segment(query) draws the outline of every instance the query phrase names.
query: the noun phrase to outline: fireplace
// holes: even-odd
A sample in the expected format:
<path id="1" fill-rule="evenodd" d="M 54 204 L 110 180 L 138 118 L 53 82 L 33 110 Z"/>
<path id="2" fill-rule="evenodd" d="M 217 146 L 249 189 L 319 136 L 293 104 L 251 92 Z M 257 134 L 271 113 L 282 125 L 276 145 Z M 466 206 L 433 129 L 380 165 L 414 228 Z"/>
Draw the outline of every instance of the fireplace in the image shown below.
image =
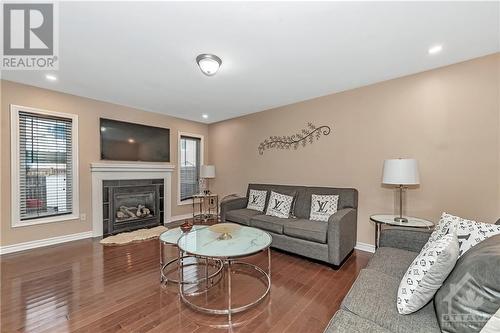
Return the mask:
<path id="1" fill-rule="evenodd" d="M 110 211 L 110 205 L 116 206 L 112 195 L 110 197 L 110 188 L 114 188 L 114 193 L 122 194 L 129 192 L 118 189 L 124 187 L 134 188 L 138 190 L 143 186 L 154 185 L 157 199 L 153 200 L 148 197 L 144 197 L 140 200 L 149 201 L 149 204 L 140 203 L 150 210 L 144 217 L 141 210 L 141 220 L 119 221 L 125 223 L 116 225 L 124 230 L 130 230 L 145 226 L 162 225 L 171 221 L 171 200 L 172 202 L 171 180 L 172 174 L 175 168 L 174 164 L 166 163 L 122 162 L 95 162 L 90 165 L 92 177 L 92 233 L 93 237 L 100 237 L 119 232 L 110 227 L 111 219 L 116 217 L 116 210 Z M 121 204 L 127 207 L 133 207 L 136 213 L 138 208 L 139 203 L 135 202 Z M 156 202 L 156 207 L 150 206 L 152 202 Z M 157 219 L 154 224 L 152 219 L 148 219 L 152 218 Z M 143 188 L 141 192 L 147 192 Z M 156 191 L 158 187 L 159 195 Z M 152 192 L 152 186 L 149 191 Z M 147 216 L 150 214 L 154 216 Z"/>
<path id="2" fill-rule="evenodd" d="M 163 224 L 163 186 L 164 188 L 163 179 L 127 179 L 123 180 L 103 180 L 103 235 L 115 234 L 121 232 L 156 226 Z"/>

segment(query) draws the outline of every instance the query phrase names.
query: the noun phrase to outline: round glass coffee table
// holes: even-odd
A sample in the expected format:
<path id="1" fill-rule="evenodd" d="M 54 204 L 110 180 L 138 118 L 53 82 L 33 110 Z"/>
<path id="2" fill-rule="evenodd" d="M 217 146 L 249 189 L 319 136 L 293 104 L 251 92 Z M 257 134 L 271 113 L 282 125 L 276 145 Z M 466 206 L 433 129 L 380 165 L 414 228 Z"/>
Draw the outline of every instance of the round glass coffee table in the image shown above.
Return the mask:
<path id="1" fill-rule="evenodd" d="M 193 280 L 183 280 L 169 279 L 166 271 L 174 264 L 178 269 L 179 261 L 191 258 L 198 260 L 197 256 L 182 254 L 184 253 L 179 252 L 179 256 L 172 259 L 164 263 L 164 245 L 177 247 L 177 243 L 180 237 L 186 234 L 178 227 L 163 232 L 159 237 L 160 247 L 160 284 L 165 285 L 168 283 L 179 283 L 180 280 L 182 284 L 197 284 L 204 281 L 207 281 L 207 289 L 209 279 L 219 276 L 222 270 L 223 265 L 221 260 L 213 260 L 209 261 L 205 257 L 204 260 L 192 262 L 184 265 L 184 267 L 201 265 L 205 267 L 205 274 L 204 278 Z M 205 225 L 193 225 L 193 226 L 190 232 L 209 227 Z M 215 266 L 215 272 L 208 274 L 208 266 Z"/>
<path id="2" fill-rule="evenodd" d="M 197 257 L 215 260 L 222 260 L 225 269 L 223 273 L 227 275 L 227 308 L 211 308 L 195 304 L 186 297 L 191 295 L 185 293 L 183 285 L 179 283 L 179 293 L 183 302 L 192 308 L 198 311 L 210 314 L 222 314 L 227 315 L 230 323 L 232 314 L 239 313 L 257 305 L 269 294 L 271 286 L 271 259 L 270 246 L 273 238 L 266 232 L 259 229 L 239 225 L 230 223 L 221 223 L 214 226 L 195 230 L 180 237 L 177 243 L 179 250 L 189 255 L 193 255 Z M 249 303 L 235 307 L 232 306 L 232 267 L 237 265 L 249 268 L 253 271 L 257 272 L 263 279 L 256 277 L 256 279 L 265 282 L 265 291 L 255 300 Z M 265 251 L 267 251 L 267 270 L 248 262 L 238 260 Z M 183 268 L 179 270 L 179 280 L 183 281 Z M 228 227 L 228 232 L 220 232 L 224 227 Z M 179 261 L 182 268 L 182 260 Z"/>

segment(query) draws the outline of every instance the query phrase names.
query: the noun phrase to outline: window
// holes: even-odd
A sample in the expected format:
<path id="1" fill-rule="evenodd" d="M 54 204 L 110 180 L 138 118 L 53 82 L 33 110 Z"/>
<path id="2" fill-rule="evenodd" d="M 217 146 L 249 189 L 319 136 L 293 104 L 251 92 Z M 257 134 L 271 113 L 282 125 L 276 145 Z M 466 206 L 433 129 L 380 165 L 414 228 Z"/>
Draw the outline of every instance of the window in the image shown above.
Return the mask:
<path id="1" fill-rule="evenodd" d="M 199 193 L 199 181 L 200 167 L 202 163 L 202 137 L 182 134 L 181 133 L 179 143 L 179 174 L 180 172 L 179 181 L 179 194 L 181 202 L 191 199 L 193 195 Z"/>
<path id="2" fill-rule="evenodd" d="M 13 225 L 17 226 L 58 221 L 78 218 L 78 202 L 76 197 L 77 189 L 76 161 L 77 117 L 73 115 L 68 115 L 22 107 L 12 106 L 12 149 L 13 199 L 13 217 Z"/>

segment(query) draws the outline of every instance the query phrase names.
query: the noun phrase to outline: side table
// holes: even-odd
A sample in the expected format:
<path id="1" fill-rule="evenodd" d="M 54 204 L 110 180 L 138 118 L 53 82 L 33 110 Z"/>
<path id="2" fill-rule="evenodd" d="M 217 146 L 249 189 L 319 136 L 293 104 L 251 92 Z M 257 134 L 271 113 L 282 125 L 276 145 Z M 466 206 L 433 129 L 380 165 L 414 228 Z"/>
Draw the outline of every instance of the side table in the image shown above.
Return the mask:
<path id="1" fill-rule="evenodd" d="M 192 200 L 192 204 L 193 222 L 207 222 L 208 218 L 209 219 L 215 218 L 218 222 L 219 214 L 219 200 L 217 194 L 210 193 L 208 194 L 199 194 L 193 195 Z M 196 211 L 197 206 L 200 211 L 197 215 Z"/>
<path id="2" fill-rule="evenodd" d="M 395 221 L 394 218 L 400 215 L 384 214 L 370 215 L 370 220 L 375 223 L 375 248 L 377 249 L 379 246 L 379 239 L 382 225 L 386 225 L 402 227 L 423 228 L 432 229 L 434 226 L 434 222 L 415 217 L 409 217 L 405 216 L 408 220 L 407 222 L 403 222 Z"/>

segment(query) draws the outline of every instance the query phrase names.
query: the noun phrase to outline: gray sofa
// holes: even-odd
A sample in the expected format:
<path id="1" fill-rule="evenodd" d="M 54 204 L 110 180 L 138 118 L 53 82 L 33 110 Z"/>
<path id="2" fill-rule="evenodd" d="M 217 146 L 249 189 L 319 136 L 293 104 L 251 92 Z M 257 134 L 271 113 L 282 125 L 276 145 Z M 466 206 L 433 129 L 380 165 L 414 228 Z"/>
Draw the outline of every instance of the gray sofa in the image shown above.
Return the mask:
<path id="1" fill-rule="evenodd" d="M 434 297 L 434 300 L 418 311 L 409 315 L 399 315 L 396 306 L 397 292 L 401 279 L 409 266 L 428 239 L 430 232 L 419 229 L 402 228 L 383 229 L 380 240 L 380 246 L 366 268 L 362 270 L 336 313 L 326 328 L 325 333 L 359 333 L 363 332 L 380 333 L 396 332 L 421 333 L 446 332 L 455 333 L 480 332 L 488 319 L 476 321 L 449 320 L 446 316 L 450 314 L 473 314 L 490 318 L 500 308 L 500 235 L 492 237 L 475 246 L 459 259 L 454 269 Z M 471 308 L 467 307 L 475 300 L 482 300 Z"/>
<path id="2" fill-rule="evenodd" d="M 221 222 L 231 222 L 254 227 L 267 231 L 272 235 L 272 247 L 324 262 L 338 268 L 353 250 L 356 243 L 357 225 L 357 215 L 358 193 L 355 189 L 344 188 L 314 187 L 262 184 L 249 184 L 247 191 L 247 196 L 228 200 L 221 203 Z M 315 221 L 309 220 L 312 194 L 327 195 L 339 195 L 338 211 L 330 217 L 328 222 Z M 271 191 L 294 196 L 294 203 L 291 217 L 286 219 L 265 215 L 268 202 Z M 250 189 L 267 190 L 266 207 L 262 212 L 246 208 Z"/>

